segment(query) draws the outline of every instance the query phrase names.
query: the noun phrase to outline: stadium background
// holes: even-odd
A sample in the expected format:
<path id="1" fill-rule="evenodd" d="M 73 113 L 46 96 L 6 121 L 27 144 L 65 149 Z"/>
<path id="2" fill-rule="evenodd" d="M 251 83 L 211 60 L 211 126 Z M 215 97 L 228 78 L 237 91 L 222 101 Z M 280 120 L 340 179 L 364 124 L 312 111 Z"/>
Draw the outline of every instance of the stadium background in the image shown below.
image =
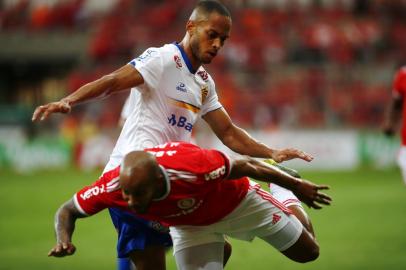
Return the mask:
<path id="1" fill-rule="evenodd" d="M 390 97 L 391 83 L 396 67 L 406 63 L 406 2 L 402 0 L 229 0 L 223 2 L 230 8 L 233 18 L 232 36 L 218 57 L 207 68 L 215 80 L 221 101 L 237 124 L 249 130 L 257 138 L 275 147 L 297 147 L 315 155 L 313 163 L 289 162 L 290 166 L 300 169 L 304 176 L 316 182 L 330 184 L 334 205 L 319 212 L 309 210 L 322 248 L 319 261 L 306 265 L 293 264 L 259 241 L 250 244 L 233 240 L 234 250 L 228 269 L 386 269 L 406 269 L 406 225 L 406 189 L 394 164 L 399 140 L 385 138 L 380 131 Z M 97 178 L 119 132 L 117 124 L 122 106 L 128 92 L 95 102 L 77 106 L 69 116 L 54 116 L 44 123 L 31 124 L 31 114 L 36 105 L 56 100 L 72 92 L 82 85 L 125 64 L 148 47 L 181 39 L 184 33 L 184 24 L 195 2 L 184 0 L 46 0 L 2 0 L 0 5 L 0 193 L 2 216 L 0 220 L 0 269 L 114 269 L 115 233 L 105 213 L 78 223 L 74 239 L 78 249 L 74 257 L 62 259 L 47 258 L 46 254 L 53 244 L 53 215 L 58 206 L 79 188 Z M 198 144 L 222 148 L 202 122 L 195 127 Z M 169 269 L 175 269 L 172 257 L 168 254 Z"/>

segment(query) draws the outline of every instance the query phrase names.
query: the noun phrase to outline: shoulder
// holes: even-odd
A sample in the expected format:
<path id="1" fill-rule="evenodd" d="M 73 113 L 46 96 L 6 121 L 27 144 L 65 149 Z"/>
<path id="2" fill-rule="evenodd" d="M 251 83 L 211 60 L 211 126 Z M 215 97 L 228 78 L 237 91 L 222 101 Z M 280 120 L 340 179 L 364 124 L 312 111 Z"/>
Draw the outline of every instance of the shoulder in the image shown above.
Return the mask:
<path id="1" fill-rule="evenodd" d="M 210 90 L 215 90 L 215 83 L 211 75 L 201 66 L 196 73 L 197 73 L 198 76 L 209 86 Z"/>

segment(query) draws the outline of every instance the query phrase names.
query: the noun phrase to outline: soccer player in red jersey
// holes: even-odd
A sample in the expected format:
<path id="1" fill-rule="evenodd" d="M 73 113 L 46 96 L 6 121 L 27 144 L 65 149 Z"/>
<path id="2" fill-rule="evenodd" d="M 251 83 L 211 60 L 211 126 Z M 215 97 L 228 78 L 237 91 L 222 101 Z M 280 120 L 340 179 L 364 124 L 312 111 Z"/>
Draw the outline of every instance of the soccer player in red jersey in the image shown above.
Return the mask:
<path id="1" fill-rule="evenodd" d="M 60 257 L 73 254 L 76 249 L 71 240 L 76 219 L 92 215 L 106 208 L 115 207 L 147 219 L 157 221 L 169 227 L 174 246 L 174 253 L 178 268 L 187 270 L 198 269 L 223 269 L 223 251 L 225 235 L 239 239 L 250 241 L 257 236 L 273 246 L 290 259 L 299 262 L 308 262 L 316 259 L 319 254 L 319 246 L 312 234 L 305 228 L 292 212 L 254 182 L 250 181 L 247 176 L 267 182 L 273 182 L 293 191 L 298 198 L 310 207 L 321 209 L 321 204 L 330 205 L 331 197 L 319 191 L 329 187 L 322 185 L 318 185 L 292 176 L 271 165 L 257 161 L 249 157 L 242 157 L 232 160 L 220 151 L 203 149 L 192 144 L 180 142 L 170 142 L 141 151 L 134 151 L 127 154 L 120 166 L 106 173 L 92 185 L 84 188 L 78 192 L 57 211 L 55 227 L 57 242 L 48 255 Z"/>
<path id="2" fill-rule="evenodd" d="M 46 119 L 53 113 L 69 113 L 76 104 L 132 88 L 131 92 L 134 102 L 116 145 L 104 170 L 108 172 L 117 167 L 128 152 L 148 148 L 169 141 L 190 141 L 193 128 L 198 118 L 204 118 L 218 138 L 228 147 L 238 153 L 263 158 L 271 158 L 278 162 L 296 158 L 311 161 L 313 157 L 296 149 L 272 149 L 254 139 L 245 131 L 233 123 L 226 111 L 218 100 L 214 80 L 202 65 L 210 63 L 222 48 L 231 33 L 232 20 L 229 12 L 220 2 L 209 0 L 198 2 L 186 24 L 186 32 L 181 42 L 168 44 L 160 47 L 150 47 L 142 54 L 114 72 L 81 87 L 73 93 L 59 101 L 38 106 L 33 115 L 33 121 Z M 157 270 L 165 270 L 165 250 L 171 240 L 169 235 L 156 230 L 155 225 L 134 216 L 128 217 L 126 213 L 116 208 L 110 208 L 109 211 L 115 227 L 119 233 L 117 248 L 119 258 L 131 258 L 136 264 L 138 270 L 152 269 Z M 298 204 L 288 206 L 310 231 L 310 221 L 296 198 L 285 196 L 286 192 L 276 192 L 272 186 L 271 191 L 278 200 L 278 194 L 282 194 L 281 201 Z"/>
<path id="3" fill-rule="evenodd" d="M 396 73 L 393 83 L 392 98 L 391 104 L 388 111 L 388 115 L 384 126 L 384 130 L 385 134 L 389 136 L 393 136 L 398 125 L 401 119 L 402 120 L 401 137 L 401 145 L 400 150 L 398 156 L 398 164 L 401 170 L 404 183 L 406 184 L 406 104 L 405 106 L 406 98 L 406 66 L 402 66 Z"/>

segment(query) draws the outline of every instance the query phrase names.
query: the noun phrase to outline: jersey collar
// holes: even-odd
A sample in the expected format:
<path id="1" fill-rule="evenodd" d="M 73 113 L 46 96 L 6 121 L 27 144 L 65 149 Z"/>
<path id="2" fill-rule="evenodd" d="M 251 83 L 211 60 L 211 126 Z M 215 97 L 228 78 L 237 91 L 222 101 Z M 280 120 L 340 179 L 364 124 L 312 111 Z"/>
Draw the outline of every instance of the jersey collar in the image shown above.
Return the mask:
<path id="1" fill-rule="evenodd" d="M 194 70 L 192 66 L 191 62 L 186 53 L 184 49 L 176 42 L 172 43 L 178 48 L 181 53 L 183 59 L 186 64 L 187 67 L 190 73 L 195 74 L 197 70 Z"/>
<path id="2" fill-rule="evenodd" d="M 164 167 L 160 165 L 158 166 L 160 167 L 162 174 L 163 172 L 166 189 L 166 191 L 164 195 L 159 198 L 153 199 L 153 201 L 160 201 L 164 199 L 169 195 L 170 191 L 170 187 L 169 176 L 168 176 L 166 171 Z"/>

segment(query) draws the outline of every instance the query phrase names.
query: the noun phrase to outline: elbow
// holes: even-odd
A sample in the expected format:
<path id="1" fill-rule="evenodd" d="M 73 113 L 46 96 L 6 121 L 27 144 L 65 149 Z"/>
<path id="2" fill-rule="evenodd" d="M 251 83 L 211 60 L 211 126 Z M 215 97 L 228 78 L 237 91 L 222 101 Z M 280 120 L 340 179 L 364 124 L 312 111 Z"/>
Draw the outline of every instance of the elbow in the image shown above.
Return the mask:
<path id="1" fill-rule="evenodd" d="M 104 75 L 100 80 L 102 84 L 104 89 L 107 89 L 104 91 L 104 95 L 107 96 L 117 90 L 118 82 L 118 77 L 113 74 L 107 74 L 109 75 Z"/>

